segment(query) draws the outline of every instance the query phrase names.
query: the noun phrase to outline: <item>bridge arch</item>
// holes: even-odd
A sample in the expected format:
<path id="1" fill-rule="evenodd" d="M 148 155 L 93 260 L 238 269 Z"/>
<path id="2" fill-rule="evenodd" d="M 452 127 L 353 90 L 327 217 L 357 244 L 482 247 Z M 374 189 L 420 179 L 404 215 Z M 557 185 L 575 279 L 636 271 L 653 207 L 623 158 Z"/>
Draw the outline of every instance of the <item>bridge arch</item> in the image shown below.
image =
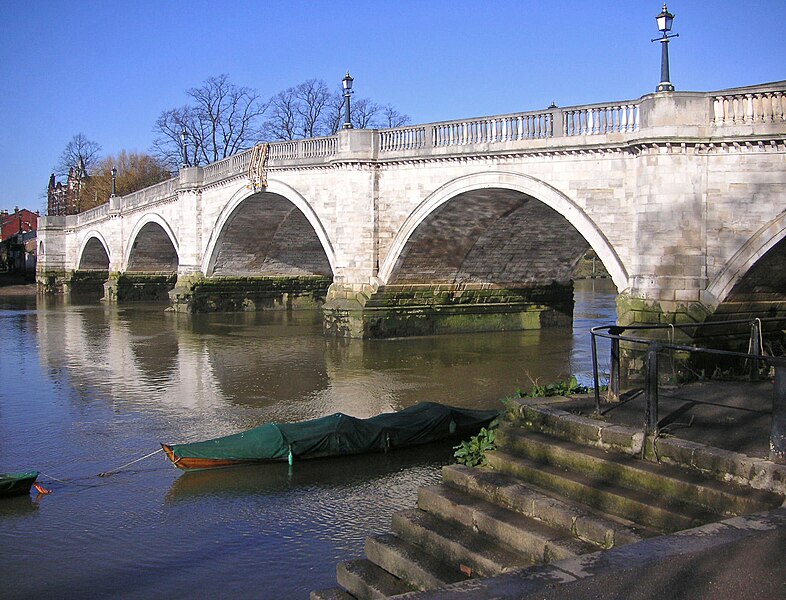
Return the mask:
<path id="1" fill-rule="evenodd" d="M 125 271 L 176 272 L 179 264 L 179 249 L 178 240 L 168 222 L 157 213 L 150 213 L 143 216 L 135 225 L 129 238 L 129 244 L 124 259 Z"/>
<path id="2" fill-rule="evenodd" d="M 380 267 L 379 276 L 383 284 L 388 284 L 413 235 L 420 225 L 433 215 L 446 203 L 462 194 L 486 190 L 505 190 L 517 192 L 552 209 L 567 220 L 594 250 L 608 271 L 618 290 L 622 291 L 628 287 L 628 274 L 618 255 L 606 237 L 584 211 L 569 198 L 553 187 L 532 177 L 518 173 L 502 171 L 488 171 L 459 177 L 445 184 L 430 195 L 414 210 L 397 233 L 388 253 Z"/>
<path id="3" fill-rule="evenodd" d="M 84 238 L 80 247 L 77 260 L 77 270 L 109 270 L 111 253 L 110 255 L 109 245 L 103 235 L 98 230 L 91 230 Z"/>
<path id="4" fill-rule="evenodd" d="M 761 261 L 772 259 L 779 261 L 786 256 L 786 211 L 782 213 L 759 229 L 734 255 L 711 281 L 707 287 L 707 294 L 706 303 L 712 309 L 716 309 L 731 296 L 736 286 L 744 280 Z M 770 271 L 769 278 L 779 275 L 783 278 L 784 274 Z"/>
<path id="5" fill-rule="evenodd" d="M 321 221 L 306 199 L 293 188 L 273 178 L 264 190 L 254 191 L 245 186 L 235 192 L 222 210 L 211 232 L 203 258 L 202 271 L 207 277 L 232 267 L 223 264 L 222 251 L 237 231 L 231 232 L 234 224 L 236 230 L 242 227 L 241 220 L 267 225 L 267 235 L 257 236 L 255 241 L 246 240 L 245 245 L 254 244 L 253 250 L 264 254 L 253 266 L 260 267 L 259 261 L 265 261 L 269 269 L 278 261 L 269 259 L 267 254 L 277 235 L 284 237 L 308 232 L 308 239 L 289 240 L 291 244 L 300 244 L 298 250 L 312 259 L 308 261 L 315 274 L 330 275 L 335 274 L 336 263 L 335 252 Z M 251 265 L 235 265 L 235 269 L 249 269 Z M 268 248 L 262 248 L 260 244 L 270 242 Z M 289 265 L 296 269 L 298 265 Z M 311 231 L 315 237 L 310 237 Z"/>

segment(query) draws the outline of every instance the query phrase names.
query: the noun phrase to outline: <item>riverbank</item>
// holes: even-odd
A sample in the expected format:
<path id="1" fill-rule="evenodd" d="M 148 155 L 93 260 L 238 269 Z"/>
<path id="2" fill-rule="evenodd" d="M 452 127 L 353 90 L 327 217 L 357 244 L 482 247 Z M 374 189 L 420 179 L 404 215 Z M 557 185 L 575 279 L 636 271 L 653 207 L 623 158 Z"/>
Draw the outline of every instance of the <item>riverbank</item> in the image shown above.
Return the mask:
<path id="1" fill-rule="evenodd" d="M 35 282 L 28 279 L 15 273 L 4 272 L 0 272 L 0 296 L 27 296 L 36 294 L 36 286 Z"/>

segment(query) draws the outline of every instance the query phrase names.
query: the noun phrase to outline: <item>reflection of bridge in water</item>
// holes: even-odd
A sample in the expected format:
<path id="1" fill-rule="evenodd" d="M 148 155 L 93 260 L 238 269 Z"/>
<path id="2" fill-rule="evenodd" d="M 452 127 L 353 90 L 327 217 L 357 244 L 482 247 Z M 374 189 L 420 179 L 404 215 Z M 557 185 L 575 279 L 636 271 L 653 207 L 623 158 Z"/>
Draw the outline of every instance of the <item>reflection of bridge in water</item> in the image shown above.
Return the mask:
<path id="1" fill-rule="evenodd" d="M 242 310 L 324 304 L 324 329 L 341 336 L 382 337 L 495 329 L 531 328 L 571 322 L 571 272 L 590 247 L 608 270 L 620 294 L 620 322 L 701 321 L 714 314 L 783 313 L 786 306 L 786 226 L 782 202 L 786 187 L 786 82 L 714 92 L 659 92 L 633 100 L 381 130 L 343 130 L 337 136 L 270 144 L 266 163 L 251 164 L 251 150 L 205 167 L 185 168 L 173 179 L 71 217 L 47 217 L 40 226 L 39 283 L 48 289 L 78 287 L 81 281 L 99 281 L 110 300 L 130 298 L 152 288 L 169 293 L 174 308 L 185 311 Z M 264 172 L 268 186 L 259 189 L 249 181 Z"/>
<path id="2" fill-rule="evenodd" d="M 55 377 L 64 377 L 83 399 L 100 399 L 116 406 L 137 407 L 196 425 L 205 436 L 228 433 L 271 420 L 296 421 L 341 411 L 364 418 L 429 400 L 470 407 L 486 406 L 499 407 L 498 399 L 531 382 L 528 376 L 554 378 L 573 372 L 591 373 L 586 327 L 574 335 L 570 329 L 461 336 L 414 338 L 386 342 L 328 339 L 320 335 L 319 311 L 283 311 L 185 316 L 160 310 L 158 305 L 67 305 L 41 300 L 35 315 L 37 342 L 43 368 Z M 586 291 L 577 297 L 577 315 L 591 309 L 592 323 L 605 322 L 614 314 L 609 295 Z M 587 304 L 586 296 L 606 298 L 603 316 Z M 219 430 L 204 430 L 220 422 Z"/>

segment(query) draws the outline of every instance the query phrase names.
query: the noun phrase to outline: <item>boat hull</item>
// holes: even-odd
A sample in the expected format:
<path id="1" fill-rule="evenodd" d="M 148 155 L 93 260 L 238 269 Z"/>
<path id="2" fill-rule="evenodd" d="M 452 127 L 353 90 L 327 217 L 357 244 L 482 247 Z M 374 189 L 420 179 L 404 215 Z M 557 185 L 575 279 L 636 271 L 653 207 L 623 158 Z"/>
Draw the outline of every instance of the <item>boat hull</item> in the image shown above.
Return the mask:
<path id="1" fill-rule="evenodd" d="M 404 448 L 475 433 L 499 416 L 497 411 L 457 408 L 433 402 L 424 402 L 393 413 L 385 413 L 366 419 L 360 419 L 340 413 L 298 423 L 270 423 L 242 432 L 205 441 L 182 444 L 161 444 L 165 454 L 176 467 L 186 471 L 287 461 L 291 464 L 300 460 L 383 452 Z"/>
<path id="2" fill-rule="evenodd" d="M 0 497 L 8 497 L 29 494 L 31 486 L 34 484 L 38 476 L 38 471 L 31 471 L 29 472 L 0 474 Z"/>

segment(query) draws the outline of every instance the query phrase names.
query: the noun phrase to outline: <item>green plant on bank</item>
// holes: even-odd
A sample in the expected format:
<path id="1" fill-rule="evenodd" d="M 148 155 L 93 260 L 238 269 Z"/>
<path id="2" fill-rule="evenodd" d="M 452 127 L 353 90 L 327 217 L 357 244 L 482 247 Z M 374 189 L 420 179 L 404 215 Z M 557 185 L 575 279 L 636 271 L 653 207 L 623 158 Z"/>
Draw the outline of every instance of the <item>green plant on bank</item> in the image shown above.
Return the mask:
<path id="1" fill-rule="evenodd" d="M 487 464 L 486 453 L 495 449 L 495 444 L 496 430 L 499 424 L 499 418 L 492 420 L 488 427 L 481 428 L 478 434 L 454 447 L 454 457 L 457 463 L 472 467 Z"/>
<path id="2" fill-rule="evenodd" d="M 577 378 L 573 376 L 568 380 L 563 380 L 544 385 L 540 385 L 534 380 L 531 390 L 527 393 L 523 392 L 520 388 L 516 390 L 517 397 L 524 398 L 534 398 L 560 396 L 567 396 L 575 394 L 587 394 L 591 389 L 585 386 L 579 385 Z"/>
<path id="3" fill-rule="evenodd" d="M 454 457 L 457 463 L 469 466 L 481 466 L 487 464 L 486 453 L 495 450 L 496 429 L 499 425 L 499 418 L 492 420 L 489 426 L 480 430 L 478 434 L 454 447 Z M 559 381 L 544 385 L 539 385 L 534 379 L 532 387 L 529 393 L 525 393 L 521 389 L 517 389 L 513 397 L 508 397 L 501 400 L 507 414 L 515 410 L 515 398 L 533 398 L 559 396 L 568 396 L 574 394 L 585 394 L 590 392 L 591 388 L 579 385 L 578 380 L 574 375 L 568 380 Z M 601 385 L 600 390 L 608 389 L 606 385 Z"/>

